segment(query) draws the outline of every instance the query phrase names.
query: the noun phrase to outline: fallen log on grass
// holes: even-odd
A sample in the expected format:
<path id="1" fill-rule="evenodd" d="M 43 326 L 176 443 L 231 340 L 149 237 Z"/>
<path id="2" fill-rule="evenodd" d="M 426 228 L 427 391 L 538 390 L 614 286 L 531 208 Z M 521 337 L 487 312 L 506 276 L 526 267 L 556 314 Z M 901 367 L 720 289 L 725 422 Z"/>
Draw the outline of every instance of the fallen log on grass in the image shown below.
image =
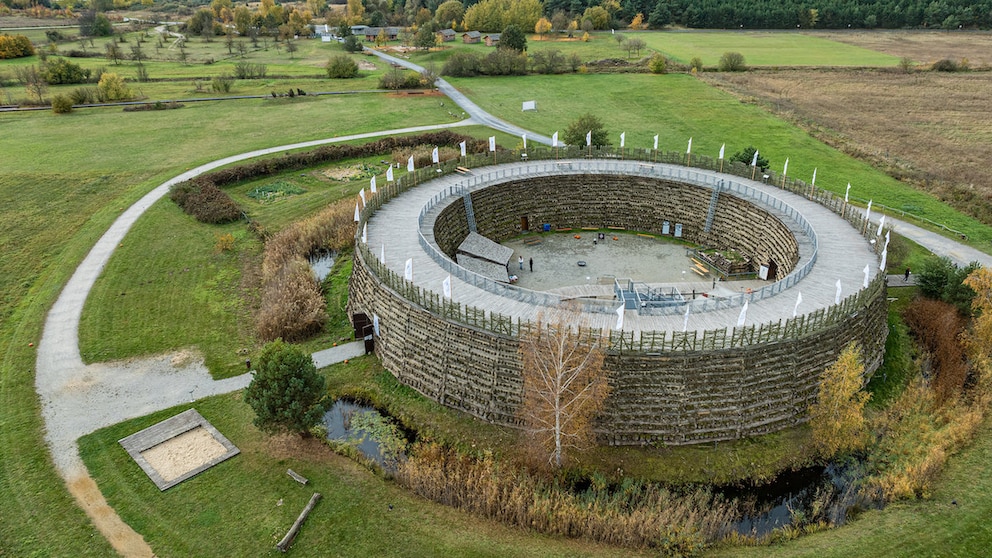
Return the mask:
<path id="1" fill-rule="evenodd" d="M 277 545 L 277 549 L 283 552 L 286 552 L 299 532 L 299 530 L 309 514 L 321 497 L 321 493 L 314 493 L 308 503 L 285 536 Z"/>

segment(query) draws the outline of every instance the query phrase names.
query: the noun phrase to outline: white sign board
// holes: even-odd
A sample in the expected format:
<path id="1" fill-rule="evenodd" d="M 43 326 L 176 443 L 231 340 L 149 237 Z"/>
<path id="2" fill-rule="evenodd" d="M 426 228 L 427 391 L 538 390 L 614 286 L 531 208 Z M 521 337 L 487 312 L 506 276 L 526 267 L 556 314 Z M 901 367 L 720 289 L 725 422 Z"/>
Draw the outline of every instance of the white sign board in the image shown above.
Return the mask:
<path id="1" fill-rule="evenodd" d="M 767 280 L 768 278 L 769 271 L 769 267 L 765 265 L 761 265 L 759 269 L 759 271 L 758 275 L 761 280 Z"/>
<path id="2" fill-rule="evenodd" d="M 321 38 L 322 42 L 326 43 L 330 43 L 331 41 L 331 37 L 328 35 L 322 35 Z"/>
<path id="3" fill-rule="evenodd" d="M 524 101 L 522 104 L 522 111 L 535 110 L 536 110 L 536 101 Z"/>
<path id="4" fill-rule="evenodd" d="M 676 223 L 674 231 L 674 235 L 677 239 L 682 237 L 682 233 L 683 225 L 679 223 Z"/>
<path id="5" fill-rule="evenodd" d="M 670 222 L 668 221 L 664 221 L 663 223 L 662 234 L 665 235 L 669 235 L 670 233 Z"/>

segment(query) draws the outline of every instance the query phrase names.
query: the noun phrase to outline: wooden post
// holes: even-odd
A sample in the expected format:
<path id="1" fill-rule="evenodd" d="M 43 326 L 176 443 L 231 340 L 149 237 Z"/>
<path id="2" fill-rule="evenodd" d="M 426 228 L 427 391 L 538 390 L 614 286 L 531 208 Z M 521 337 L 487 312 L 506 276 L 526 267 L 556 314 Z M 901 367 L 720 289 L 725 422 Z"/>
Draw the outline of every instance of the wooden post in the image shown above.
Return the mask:
<path id="1" fill-rule="evenodd" d="M 721 157 L 720 162 L 719 172 L 723 173 L 724 159 L 723 160 Z"/>
<path id="2" fill-rule="evenodd" d="M 296 481 L 304 485 L 308 484 L 308 479 L 297 473 L 291 469 L 287 469 L 287 474 Z"/>
<path id="3" fill-rule="evenodd" d="M 284 553 L 288 550 L 298 533 L 300 528 L 307 517 L 321 497 L 321 493 L 314 493 L 308 503 L 283 539 L 277 545 L 277 549 Z"/>

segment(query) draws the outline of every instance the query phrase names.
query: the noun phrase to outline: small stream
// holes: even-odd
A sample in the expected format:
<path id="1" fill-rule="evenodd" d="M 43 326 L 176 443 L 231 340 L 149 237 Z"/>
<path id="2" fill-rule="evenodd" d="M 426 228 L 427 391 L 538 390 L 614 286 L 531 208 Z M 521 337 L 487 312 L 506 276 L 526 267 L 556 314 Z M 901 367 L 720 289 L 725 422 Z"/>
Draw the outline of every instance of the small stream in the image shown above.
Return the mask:
<path id="1" fill-rule="evenodd" d="M 372 407 L 339 398 L 324 415 L 323 422 L 327 431 L 327 439 L 350 444 L 365 456 L 386 470 L 394 469 L 397 463 L 405 457 L 406 437 L 393 420 Z"/>

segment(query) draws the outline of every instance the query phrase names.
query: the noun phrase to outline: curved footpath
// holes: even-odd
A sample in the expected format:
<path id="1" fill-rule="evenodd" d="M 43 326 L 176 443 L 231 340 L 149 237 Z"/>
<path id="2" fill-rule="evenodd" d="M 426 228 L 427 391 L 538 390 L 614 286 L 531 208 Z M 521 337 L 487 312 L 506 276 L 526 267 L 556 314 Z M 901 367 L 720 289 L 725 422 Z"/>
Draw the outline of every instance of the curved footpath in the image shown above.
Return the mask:
<path id="1" fill-rule="evenodd" d="M 212 379 L 203 364 L 180 354 L 116 363 L 83 364 L 79 353 L 78 328 L 83 306 L 90 290 L 114 251 L 136 220 L 175 184 L 224 165 L 268 154 L 350 140 L 479 124 L 518 136 L 525 133 L 534 141 L 550 145 L 551 139 L 503 121 L 487 113 L 443 80 L 439 79 L 436 86 L 472 118 L 457 123 L 416 127 L 346 136 L 263 149 L 221 159 L 190 170 L 158 186 L 125 211 L 99 240 L 68 281 L 48 314 L 38 350 L 35 381 L 46 426 L 46 438 L 56 467 L 79 504 L 117 551 L 125 556 L 151 557 L 155 555 L 143 538 L 126 524 L 107 503 L 79 457 L 76 442 L 80 436 L 97 429 L 207 396 L 242 389 L 250 380 L 249 374 L 218 381 Z M 887 222 L 896 231 L 938 254 L 946 255 L 961 265 L 975 260 L 992 267 L 991 256 L 906 222 L 888 218 Z M 313 354 L 319 367 L 364 353 L 359 342 Z M 392 63 L 418 71 L 424 68 L 407 61 L 372 50 L 374 54 Z"/>
<path id="2" fill-rule="evenodd" d="M 97 242 L 66 284 L 46 318 L 43 334 L 38 346 L 35 385 L 41 401 L 47 442 L 55 465 L 80 505 L 117 551 L 126 556 L 153 556 L 151 549 L 109 506 L 90 477 L 79 455 L 77 441 L 79 437 L 103 427 L 208 396 L 243 389 L 250 381 L 250 374 L 214 381 L 203 364 L 182 353 L 120 362 L 83 364 L 78 345 L 78 327 L 86 298 L 106 264 L 131 227 L 144 212 L 168 193 L 171 186 L 217 168 L 243 160 L 285 151 L 353 140 L 471 125 L 471 119 L 455 123 L 414 127 L 330 138 L 258 150 L 221 159 L 196 167 L 158 186 L 121 214 Z M 319 367 L 364 354 L 363 344 L 358 342 L 315 353 L 314 358 Z"/>

